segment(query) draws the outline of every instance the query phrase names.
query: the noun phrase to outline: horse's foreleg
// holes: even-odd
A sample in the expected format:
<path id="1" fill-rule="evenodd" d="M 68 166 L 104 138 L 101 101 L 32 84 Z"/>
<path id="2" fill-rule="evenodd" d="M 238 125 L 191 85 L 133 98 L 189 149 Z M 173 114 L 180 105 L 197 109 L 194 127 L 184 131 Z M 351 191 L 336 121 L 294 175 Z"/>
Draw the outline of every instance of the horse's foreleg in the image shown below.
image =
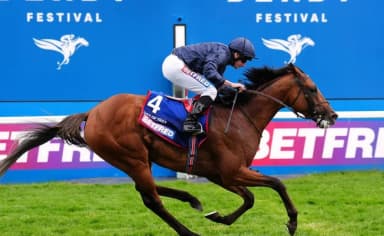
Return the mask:
<path id="1" fill-rule="evenodd" d="M 266 182 L 270 182 L 271 183 L 270 187 L 276 191 L 280 196 L 285 206 L 287 213 L 289 217 L 289 221 L 287 223 L 287 227 L 290 234 L 290 235 L 294 235 L 296 231 L 297 227 L 297 222 L 298 212 L 295 207 L 288 194 L 285 186 L 279 179 L 272 177 L 268 176 L 264 176 Z"/>
<path id="2" fill-rule="evenodd" d="M 180 200 L 180 201 L 187 202 L 191 205 L 191 207 L 197 210 L 202 211 L 202 209 L 203 209 L 200 201 L 195 197 L 188 193 L 188 192 L 170 188 L 161 186 L 156 186 L 156 189 L 159 195 L 168 197 Z"/>
<path id="3" fill-rule="evenodd" d="M 252 186 L 256 186 L 269 187 L 275 190 L 280 196 L 283 202 L 287 212 L 289 219 L 287 225 L 290 235 L 294 235 L 297 227 L 297 219 L 298 213 L 286 190 L 285 185 L 277 178 L 269 176 L 263 175 L 260 173 L 250 170 L 247 168 L 242 168 L 237 175 L 233 176 L 233 178 L 227 180 L 230 185 Z"/>
<path id="4" fill-rule="evenodd" d="M 254 197 L 253 193 L 249 191 L 246 187 L 240 186 L 226 186 L 220 185 L 224 188 L 228 190 L 237 194 L 242 197 L 244 201 L 242 205 L 236 210 L 232 213 L 225 216 L 221 216 L 217 211 L 205 215 L 205 217 L 215 222 L 216 222 L 228 225 L 232 224 L 234 222 L 243 214 L 254 205 Z"/>
<path id="5" fill-rule="evenodd" d="M 289 216 L 289 220 L 287 224 L 288 232 L 289 230 L 290 235 L 294 235 L 296 231 L 297 227 L 297 222 L 298 212 L 294 206 L 286 190 L 285 186 L 280 180 L 276 178 L 270 177 L 271 178 L 273 183 L 272 188 L 277 191 L 283 201 L 284 204 L 288 215 Z"/>

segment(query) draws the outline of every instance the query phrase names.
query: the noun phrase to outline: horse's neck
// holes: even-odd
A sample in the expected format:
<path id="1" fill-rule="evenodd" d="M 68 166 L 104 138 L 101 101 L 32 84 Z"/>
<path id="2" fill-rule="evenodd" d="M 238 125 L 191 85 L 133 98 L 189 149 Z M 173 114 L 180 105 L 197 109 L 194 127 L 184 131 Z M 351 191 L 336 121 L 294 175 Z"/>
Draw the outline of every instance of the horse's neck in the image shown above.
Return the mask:
<path id="1" fill-rule="evenodd" d="M 245 108 L 249 116 L 253 121 L 255 126 L 261 131 L 266 127 L 276 114 L 283 106 L 276 101 L 270 98 L 261 95 L 257 95 L 252 98 Z M 282 78 L 278 80 L 274 83 L 262 90 L 261 92 L 278 100 L 286 104 L 288 97 L 287 95 L 291 89 L 294 82 L 291 75 L 287 75 L 286 78 Z"/>

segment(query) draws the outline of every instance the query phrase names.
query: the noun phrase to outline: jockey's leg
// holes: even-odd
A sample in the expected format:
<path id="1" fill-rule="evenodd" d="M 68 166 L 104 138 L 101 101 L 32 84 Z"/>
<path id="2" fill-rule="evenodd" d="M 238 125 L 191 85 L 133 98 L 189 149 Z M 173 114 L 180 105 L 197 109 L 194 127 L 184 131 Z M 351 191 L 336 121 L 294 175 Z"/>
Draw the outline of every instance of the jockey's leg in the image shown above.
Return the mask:
<path id="1" fill-rule="evenodd" d="M 213 101 L 210 96 L 201 96 L 198 100 L 193 103 L 193 107 L 191 112 L 189 113 L 188 114 L 186 119 L 183 124 L 183 131 L 189 133 L 196 135 L 196 134 L 200 134 L 204 132 L 203 129 L 202 124 L 197 120 L 200 116 L 205 110 L 209 108 Z"/>
<path id="2" fill-rule="evenodd" d="M 162 67 L 163 75 L 174 84 L 200 95 L 200 97 L 193 105 L 192 111 L 188 115 L 183 125 L 183 131 L 194 135 L 199 134 L 203 132 L 202 125 L 198 121 L 199 116 L 212 104 L 215 99 L 217 95 L 217 90 L 213 84 L 206 78 L 201 74 L 193 71 L 185 65 L 185 63 L 175 55 L 169 55 L 164 61 Z"/>

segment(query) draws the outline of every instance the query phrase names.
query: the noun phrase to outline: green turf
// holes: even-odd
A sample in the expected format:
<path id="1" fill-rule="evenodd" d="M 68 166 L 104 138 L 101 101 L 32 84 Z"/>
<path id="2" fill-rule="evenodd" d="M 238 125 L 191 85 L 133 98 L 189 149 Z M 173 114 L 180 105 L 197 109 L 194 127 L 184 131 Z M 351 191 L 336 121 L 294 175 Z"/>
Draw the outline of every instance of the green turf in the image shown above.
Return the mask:
<path id="1" fill-rule="evenodd" d="M 61 183 L 47 183 L 43 184 L 11 185 L 0 185 L 0 235 L 37 235 L 41 236 L 56 235 L 176 235 L 169 227 L 143 205 L 139 196 L 132 184 L 114 184 L 110 185 L 96 184 Z M 378 171 L 368 171 L 364 172 L 340 172 L 310 175 L 283 180 L 299 212 L 299 221 L 298 230 L 296 235 L 335 236 L 363 235 L 374 236 L 384 235 L 384 172 Z M 200 199 L 204 208 L 203 213 L 190 208 L 188 204 L 173 199 L 163 198 L 164 204 L 179 220 L 193 231 L 203 235 L 241 235 L 245 236 L 258 235 L 288 235 L 284 225 L 288 219 L 281 200 L 275 192 L 266 188 L 251 188 L 256 198 L 255 205 L 232 225 L 228 226 L 214 223 L 204 218 L 204 214 L 216 210 L 223 214 L 229 213 L 239 206 L 242 201 L 239 197 L 210 183 L 194 183 L 183 181 L 165 181 L 158 184 L 188 191 Z"/>

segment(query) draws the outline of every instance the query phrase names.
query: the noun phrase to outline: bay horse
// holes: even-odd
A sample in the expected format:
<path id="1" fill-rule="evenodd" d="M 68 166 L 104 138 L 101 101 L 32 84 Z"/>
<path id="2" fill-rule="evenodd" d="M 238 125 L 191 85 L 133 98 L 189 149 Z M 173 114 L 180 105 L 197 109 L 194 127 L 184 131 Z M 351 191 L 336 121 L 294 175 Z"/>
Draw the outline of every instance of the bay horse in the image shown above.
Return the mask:
<path id="1" fill-rule="evenodd" d="M 199 147 L 199 157 L 195 164 L 192 174 L 203 177 L 227 190 L 240 196 L 243 200 L 242 205 L 228 215 L 222 215 L 218 212 L 209 213 L 204 217 L 215 222 L 230 225 L 254 205 L 254 195 L 247 187 L 256 186 L 269 187 L 276 191 L 281 198 L 286 209 L 289 219 L 287 225 L 290 235 L 294 235 L 297 228 L 297 221 L 298 213 L 286 190 L 285 186 L 278 178 L 265 175 L 249 168 L 257 151 L 263 130 L 279 110 L 285 106 L 304 118 L 313 120 L 319 128 L 327 128 L 335 123 L 337 115 L 315 84 L 303 71 L 293 64 L 289 64 L 279 69 L 265 68 L 251 68 L 245 72 L 247 91 L 238 94 L 238 100 L 231 115 L 231 127 L 228 132 L 224 131 L 232 108 L 216 102 L 211 110 L 210 124 L 207 140 Z M 163 205 L 160 196 L 165 196 L 189 203 L 191 207 L 201 211 L 202 206 L 199 200 L 187 192 L 157 185 L 151 173 L 151 163 L 156 163 L 161 166 L 180 172 L 185 172 L 187 157 L 187 151 L 171 144 L 160 138 L 138 123 L 138 118 L 146 96 L 127 94 L 117 94 L 103 101 L 88 112 L 71 115 L 66 117 L 59 123 L 50 125 L 44 124 L 33 130 L 19 142 L 18 146 L 0 163 L 0 175 L 4 174 L 9 167 L 25 152 L 50 140 L 55 137 L 59 137 L 68 143 L 80 146 L 87 146 L 107 162 L 125 172 L 134 181 L 136 190 L 140 193 L 144 205 L 156 214 L 180 235 L 198 235 L 179 222 Z M 80 125 L 85 122 L 84 139 L 81 134 Z"/>

